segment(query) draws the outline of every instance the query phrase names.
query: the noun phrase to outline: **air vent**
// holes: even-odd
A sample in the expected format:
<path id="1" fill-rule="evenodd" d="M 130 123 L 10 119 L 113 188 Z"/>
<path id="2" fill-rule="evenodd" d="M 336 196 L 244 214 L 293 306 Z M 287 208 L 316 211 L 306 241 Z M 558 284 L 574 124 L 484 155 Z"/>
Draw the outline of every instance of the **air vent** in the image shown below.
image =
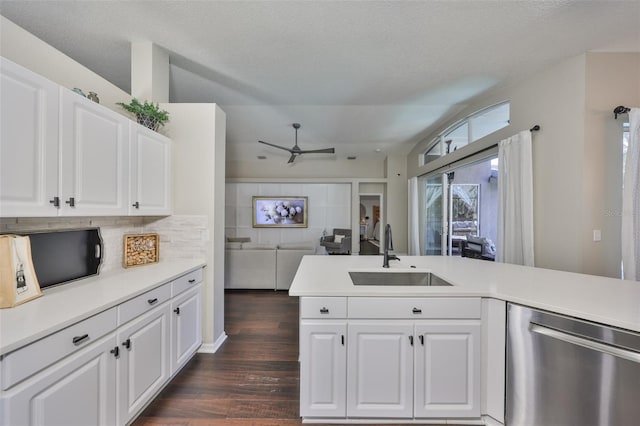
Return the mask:
<path id="1" fill-rule="evenodd" d="M 348 156 L 347 159 L 350 160 L 354 160 L 358 157 L 354 156 Z"/>
<path id="2" fill-rule="evenodd" d="M 263 155 L 260 155 L 256 157 L 260 160 L 264 160 L 268 158 L 267 157 Z"/>

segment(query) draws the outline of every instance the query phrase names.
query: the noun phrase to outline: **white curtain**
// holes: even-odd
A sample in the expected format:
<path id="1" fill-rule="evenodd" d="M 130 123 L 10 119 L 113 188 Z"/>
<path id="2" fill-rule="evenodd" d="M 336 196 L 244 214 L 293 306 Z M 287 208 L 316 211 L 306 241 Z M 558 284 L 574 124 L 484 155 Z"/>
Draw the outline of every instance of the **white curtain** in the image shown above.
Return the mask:
<path id="1" fill-rule="evenodd" d="M 497 252 L 495 261 L 530 266 L 534 266 L 533 203 L 532 146 L 531 132 L 527 130 L 499 142 L 498 215 Z"/>
<path id="2" fill-rule="evenodd" d="M 409 255 L 414 256 L 420 256 L 420 238 L 419 207 L 418 184 L 418 177 L 414 177 L 408 180 L 408 192 L 409 190 L 408 199 L 409 199 L 408 226 Z"/>
<path id="3" fill-rule="evenodd" d="M 640 108 L 632 108 L 629 113 L 630 128 L 629 146 L 627 150 L 624 174 L 622 208 L 622 227 L 621 238 L 622 244 L 623 278 L 626 279 L 640 281 Z"/>

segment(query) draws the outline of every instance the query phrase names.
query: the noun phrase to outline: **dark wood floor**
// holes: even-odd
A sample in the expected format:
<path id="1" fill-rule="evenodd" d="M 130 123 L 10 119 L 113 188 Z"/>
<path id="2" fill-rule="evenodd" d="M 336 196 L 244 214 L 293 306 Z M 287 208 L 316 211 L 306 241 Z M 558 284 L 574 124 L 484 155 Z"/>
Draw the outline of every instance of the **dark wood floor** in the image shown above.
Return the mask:
<path id="1" fill-rule="evenodd" d="M 286 292 L 262 291 L 236 291 L 225 292 L 225 329 L 229 337 L 216 354 L 197 354 L 135 421 L 132 426 L 157 426 L 162 425 L 185 426 L 223 425 L 236 426 L 279 426 L 302 425 L 299 415 L 298 319 L 298 298 L 290 297 Z"/>

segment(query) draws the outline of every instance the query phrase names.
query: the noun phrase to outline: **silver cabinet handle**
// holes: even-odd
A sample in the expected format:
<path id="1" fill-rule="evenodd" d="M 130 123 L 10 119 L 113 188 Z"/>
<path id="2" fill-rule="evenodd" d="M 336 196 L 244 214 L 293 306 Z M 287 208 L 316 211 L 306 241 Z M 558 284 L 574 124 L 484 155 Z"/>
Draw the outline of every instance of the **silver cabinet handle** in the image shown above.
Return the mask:
<path id="1" fill-rule="evenodd" d="M 561 341 L 604 353 L 638 363 L 640 363 L 640 353 L 633 351 L 605 344 L 564 332 L 538 324 L 531 322 L 529 326 L 529 330 L 534 333 L 547 336 Z"/>

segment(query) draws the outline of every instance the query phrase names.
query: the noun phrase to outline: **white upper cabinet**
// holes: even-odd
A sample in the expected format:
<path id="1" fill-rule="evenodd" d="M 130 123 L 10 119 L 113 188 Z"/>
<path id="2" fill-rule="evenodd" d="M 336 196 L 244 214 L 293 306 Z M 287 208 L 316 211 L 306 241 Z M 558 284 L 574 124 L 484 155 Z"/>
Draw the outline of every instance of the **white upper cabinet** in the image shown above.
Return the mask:
<path id="1" fill-rule="evenodd" d="M 120 114 L 85 98 L 0 56 L 0 217 L 170 215 L 172 211 L 171 188 L 171 140 L 132 121 Z"/>
<path id="2" fill-rule="evenodd" d="M 61 166 L 60 170 L 61 184 L 60 198 L 61 214 L 67 216 L 95 216 L 128 215 L 129 167 L 129 120 L 123 116 L 83 97 L 67 89 L 61 88 Z"/>
<path id="3" fill-rule="evenodd" d="M 4 217 L 21 216 L 57 216 L 57 210 L 54 204 L 58 195 L 58 129 L 59 93 L 58 85 L 12 62 L 0 57 L 0 215 Z"/>
<path id="4" fill-rule="evenodd" d="M 129 215 L 170 215 L 172 210 L 171 199 L 171 140 L 153 131 L 134 122 L 130 122 L 130 141 L 131 145 L 130 154 L 130 192 Z"/>

